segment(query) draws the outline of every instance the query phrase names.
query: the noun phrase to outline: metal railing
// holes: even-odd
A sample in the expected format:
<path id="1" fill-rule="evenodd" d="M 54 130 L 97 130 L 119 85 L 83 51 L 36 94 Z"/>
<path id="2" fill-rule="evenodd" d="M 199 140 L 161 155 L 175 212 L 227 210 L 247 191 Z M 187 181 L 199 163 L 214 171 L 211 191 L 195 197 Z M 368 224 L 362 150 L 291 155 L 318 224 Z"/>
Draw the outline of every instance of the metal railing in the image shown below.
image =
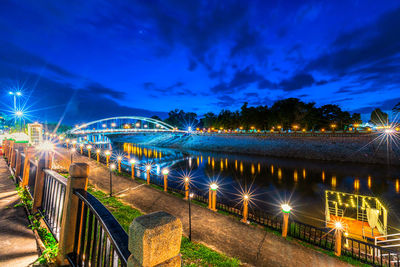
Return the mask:
<path id="1" fill-rule="evenodd" d="M 127 266 L 127 260 L 130 255 L 128 248 L 128 236 L 122 227 L 109 211 L 104 205 L 92 195 L 84 190 L 75 190 L 74 193 L 79 199 L 76 231 L 74 239 L 74 251 L 68 255 L 69 263 L 73 266 Z"/>
<path id="2" fill-rule="evenodd" d="M 60 235 L 60 231 L 64 200 L 66 191 L 67 179 L 59 174 L 51 170 L 45 169 L 44 171 L 45 175 L 44 178 L 44 182 L 41 206 L 39 210 L 42 215 L 45 222 L 53 235 L 58 242 Z"/>

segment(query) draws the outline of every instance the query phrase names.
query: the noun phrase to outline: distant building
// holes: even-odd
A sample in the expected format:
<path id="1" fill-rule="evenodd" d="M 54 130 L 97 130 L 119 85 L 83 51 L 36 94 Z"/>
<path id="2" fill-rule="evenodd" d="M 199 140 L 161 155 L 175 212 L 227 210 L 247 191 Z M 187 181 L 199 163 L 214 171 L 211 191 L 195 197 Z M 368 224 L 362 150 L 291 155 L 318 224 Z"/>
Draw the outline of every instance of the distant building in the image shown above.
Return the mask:
<path id="1" fill-rule="evenodd" d="M 37 145 L 41 143 L 42 143 L 43 139 L 43 133 L 42 135 L 43 129 L 43 125 L 39 123 L 32 123 L 28 124 L 28 130 L 29 142 L 33 145 Z"/>

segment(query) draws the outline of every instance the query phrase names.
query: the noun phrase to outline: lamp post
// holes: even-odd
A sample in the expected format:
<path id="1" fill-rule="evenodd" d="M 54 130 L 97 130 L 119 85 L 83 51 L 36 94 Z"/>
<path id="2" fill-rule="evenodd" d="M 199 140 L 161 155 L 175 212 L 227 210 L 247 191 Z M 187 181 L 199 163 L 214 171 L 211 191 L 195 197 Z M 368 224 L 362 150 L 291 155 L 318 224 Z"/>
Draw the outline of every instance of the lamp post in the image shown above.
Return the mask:
<path id="1" fill-rule="evenodd" d="M 150 177 L 151 165 L 147 165 L 146 168 L 146 173 L 147 171 L 146 177 L 147 175 L 146 179 L 147 177 L 147 184 L 150 184 Z"/>
<path id="2" fill-rule="evenodd" d="M 189 240 L 192 241 L 191 226 L 191 200 L 193 197 L 193 193 L 189 193 L 188 205 L 189 207 Z"/>
<path id="3" fill-rule="evenodd" d="M 168 178 L 169 170 L 166 168 L 162 170 L 162 173 L 164 177 L 164 191 L 167 192 L 168 190 Z"/>
<path id="4" fill-rule="evenodd" d="M 83 154 L 83 149 L 84 145 L 82 143 L 78 146 L 80 146 L 80 153 Z"/>
<path id="5" fill-rule="evenodd" d="M 248 213 L 248 208 L 249 196 L 248 194 L 244 194 L 243 197 L 243 215 L 242 222 L 247 223 Z"/>
<path id="6" fill-rule="evenodd" d="M 218 185 L 216 183 L 212 183 L 210 184 L 209 195 L 209 209 L 216 211 L 216 201 Z"/>
<path id="7" fill-rule="evenodd" d="M 330 126 L 332 129 L 332 133 L 335 133 L 335 129 L 337 125 L 335 124 L 331 124 Z"/>
<path id="8" fill-rule="evenodd" d="M 290 205 L 288 204 L 282 204 L 281 206 L 283 214 L 283 218 L 282 233 L 282 237 L 286 237 L 287 236 L 288 224 L 289 215 L 292 209 Z"/>
<path id="9" fill-rule="evenodd" d="M 99 157 L 101 150 L 100 149 L 96 149 L 97 162 L 99 162 L 100 158 Z"/>
<path id="10" fill-rule="evenodd" d="M 88 152 L 88 157 L 91 158 L 91 152 L 92 146 L 90 145 L 87 146 Z"/>
<path id="11" fill-rule="evenodd" d="M 106 160 L 106 166 L 109 167 L 109 161 L 111 153 L 108 149 L 106 152 L 105 150 Z"/>
<path id="12" fill-rule="evenodd" d="M 118 171 L 120 174 L 121 170 L 121 166 L 122 156 L 118 156 L 117 158 L 118 166 Z"/>
<path id="13" fill-rule="evenodd" d="M 112 195 L 112 175 L 113 169 L 114 171 L 116 167 L 115 164 L 111 164 L 109 170 L 110 168 L 110 183 L 109 181 L 110 187 L 110 198 Z"/>
<path id="14" fill-rule="evenodd" d="M 185 195 L 184 199 L 186 200 L 189 199 L 189 185 L 190 179 L 187 175 L 186 177 L 185 175 L 184 180 Z"/>
<path id="15" fill-rule="evenodd" d="M 135 159 L 131 159 L 130 161 L 131 165 L 131 178 L 134 179 L 135 179 L 135 165 L 136 161 Z"/>

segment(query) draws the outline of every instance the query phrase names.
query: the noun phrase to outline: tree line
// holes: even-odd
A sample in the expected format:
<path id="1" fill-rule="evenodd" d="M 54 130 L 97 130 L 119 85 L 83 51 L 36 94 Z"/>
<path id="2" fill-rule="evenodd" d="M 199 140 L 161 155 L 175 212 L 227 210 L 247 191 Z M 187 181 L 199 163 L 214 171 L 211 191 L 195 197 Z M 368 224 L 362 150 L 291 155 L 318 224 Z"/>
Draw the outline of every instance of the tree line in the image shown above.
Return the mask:
<path id="1" fill-rule="evenodd" d="M 294 126 L 300 129 L 312 130 L 329 129 L 334 126 L 336 130 L 345 130 L 352 125 L 362 123 L 360 113 L 351 113 L 347 111 L 343 111 L 338 105 L 332 104 L 327 104 L 317 108 L 315 102 L 306 103 L 296 98 L 289 98 L 277 101 L 271 107 L 259 105 L 255 107 L 251 107 L 245 102 L 239 110 L 233 111 L 224 108 L 218 115 L 212 112 L 205 113 L 202 118 L 198 118 L 197 114 L 193 112 L 187 112 L 177 109 L 173 110 L 168 113 L 168 118 L 163 121 L 180 129 L 187 129 L 188 127 L 197 128 L 234 129 L 239 129 L 248 130 L 252 129 L 263 130 L 271 130 L 272 128 L 293 129 Z M 379 109 L 375 109 L 371 114 L 371 122 L 377 125 L 383 125 L 388 123 L 388 115 Z M 395 106 L 400 109 L 400 103 Z M 152 118 L 161 119 L 155 116 Z"/>

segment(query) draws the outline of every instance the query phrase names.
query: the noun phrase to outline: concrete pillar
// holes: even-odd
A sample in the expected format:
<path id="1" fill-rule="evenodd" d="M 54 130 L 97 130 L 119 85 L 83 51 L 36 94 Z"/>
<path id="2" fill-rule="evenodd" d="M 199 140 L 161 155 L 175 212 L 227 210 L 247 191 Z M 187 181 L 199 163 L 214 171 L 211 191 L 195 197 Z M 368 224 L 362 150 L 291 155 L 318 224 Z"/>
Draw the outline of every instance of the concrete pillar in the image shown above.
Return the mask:
<path id="1" fill-rule="evenodd" d="M 80 189 L 87 190 L 88 180 L 89 168 L 88 164 L 84 163 L 73 163 L 69 169 L 70 178 L 68 179 L 63 207 L 63 212 L 61 222 L 59 244 L 59 251 L 57 257 L 57 263 L 60 265 L 68 264 L 67 259 L 67 254 L 73 252 L 74 240 L 75 237 L 78 205 L 79 200 L 77 196 L 73 192 L 74 189 Z"/>
<path id="2" fill-rule="evenodd" d="M 20 186 L 23 187 L 27 186 L 29 181 L 30 162 L 30 159 L 34 159 L 33 158 L 35 154 L 35 148 L 33 147 L 26 147 L 24 153 L 25 153 L 25 157 L 23 174 L 22 181 Z"/>
<path id="3" fill-rule="evenodd" d="M 145 267 L 160 266 L 176 267 L 181 266 L 181 259 L 180 250 L 182 234 L 182 224 L 179 219 L 168 213 L 161 211 L 138 217 L 131 223 L 129 230 L 129 249 L 131 254 L 128 260 L 127 267 Z"/>

